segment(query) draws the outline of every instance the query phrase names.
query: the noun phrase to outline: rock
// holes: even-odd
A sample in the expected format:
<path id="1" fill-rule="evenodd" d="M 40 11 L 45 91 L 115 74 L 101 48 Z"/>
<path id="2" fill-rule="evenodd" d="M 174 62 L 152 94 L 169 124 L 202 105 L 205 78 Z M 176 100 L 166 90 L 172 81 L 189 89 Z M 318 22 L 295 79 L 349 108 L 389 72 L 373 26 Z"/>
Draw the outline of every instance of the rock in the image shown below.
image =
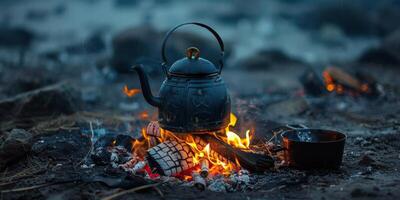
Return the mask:
<path id="1" fill-rule="evenodd" d="M 278 116 L 283 117 L 301 114 L 302 113 L 306 111 L 309 107 L 308 103 L 305 99 L 301 97 L 296 97 L 298 98 L 294 98 L 287 100 L 278 102 L 268 106 L 266 110 L 268 111 L 268 116 L 280 117 Z"/>
<path id="2" fill-rule="evenodd" d="M 58 115 L 65 114 L 70 114 L 74 113 L 78 109 L 80 105 L 79 96 L 76 91 L 65 83 L 59 83 L 24 93 L 18 95 L 10 98 L 6 99 L 0 101 L 0 123 L 6 121 L 19 119 L 22 120 L 25 118 L 50 116 L 54 117 Z"/>
<path id="3" fill-rule="evenodd" d="M 30 47 L 31 43 L 33 42 L 34 36 L 35 35 L 31 30 L 21 27 L 14 27 L 12 28 L 0 28 L 0 47 L 6 47 L 11 48 L 9 47 L 16 48 L 25 48 Z"/>
<path id="4" fill-rule="evenodd" d="M 381 47 L 377 48 L 373 48 L 369 49 L 362 54 L 359 58 L 358 61 L 362 63 L 366 63 L 384 65 L 388 65 L 392 66 L 399 65 L 400 61 L 394 54 L 387 50 Z"/>
<path id="5" fill-rule="evenodd" d="M 382 47 L 392 54 L 394 56 L 395 56 L 399 64 L 400 62 L 400 28 L 390 34 L 385 38 L 383 42 Z M 397 19 L 400 19 L 400 15 L 399 18 Z M 400 10 L 399 11 L 400 13 Z"/>
<path id="6" fill-rule="evenodd" d="M 358 188 L 354 188 L 351 192 L 351 197 L 357 198 L 358 197 L 376 197 L 379 195 L 375 193 L 378 191 L 367 191 L 363 189 L 356 187 Z"/>
<path id="7" fill-rule="evenodd" d="M 305 72 L 300 78 L 300 82 L 302 83 L 304 90 L 306 94 L 314 96 L 318 96 L 326 94 L 327 92 L 325 88 L 325 85 L 321 75 L 317 74 L 315 70 L 310 69 L 306 71 Z"/>
<path id="8" fill-rule="evenodd" d="M 374 47 L 370 49 L 369 49 L 360 56 L 359 61 L 359 62 L 366 63 L 381 64 L 393 66 L 396 66 L 400 64 L 400 28 L 387 36 L 379 47 Z"/>
<path id="9" fill-rule="evenodd" d="M 106 47 L 106 45 L 101 33 L 95 32 L 87 38 L 85 39 L 83 43 L 81 43 L 70 45 L 66 47 L 65 46 L 65 51 L 69 54 L 73 55 L 75 54 L 96 53 L 100 53 L 104 51 Z"/>
<path id="10" fill-rule="evenodd" d="M 161 45 L 161 41 L 162 35 L 161 33 L 148 26 L 142 26 L 138 27 L 125 30 L 119 33 L 114 37 L 112 42 L 113 50 L 113 56 L 111 61 L 111 65 L 119 72 L 130 72 L 131 65 L 137 62 L 146 57 L 152 60 L 156 59 L 158 61 L 160 57 L 159 54 L 159 50 Z"/>
<path id="11" fill-rule="evenodd" d="M 90 147 L 90 139 L 86 137 L 82 137 L 78 129 L 77 131 L 61 131 L 54 134 L 44 135 L 37 138 L 34 142 L 32 146 L 32 153 L 39 157 L 43 159 L 51 159 L 61 164 L 64 162 L 71 164 L 71 162 L 76 163 L 80 162 L 86 155 Z"/>
<path id="12" fill-rule="evenodd" d="M 134 140 L 133 139 L 131 136 L 127 135 L 124 135 L 120 134 L 116 136 L 115 140 L 115 144 L 116 146 L 120 146 L 124 147 L 128 151 L 132 149 L 132 145 Z"/>
<path id="13" fill-rule="evenodd" d="M 27 67 L 22 70 L 21 68 L 15 69 L 9 69 L 6 74 L 0 79 L 0 83 L 3 87 L 3 89 L 0 89 L 2 93 L 9 97 L 14 96 L 18 94 L 30 91 L 56 83 L 58 81 L 58 77 L 54 73 L 54 71 L 47 70 L 40 67 Z"/>
<path id="14" fill-rule="evenodd" d="M 301 64 L 302 62 L 285 54 L 283 51 L 276 49 L 265 49 L 267 50 L 262 50 L 258 52 L 254 55 L 244 59 L 244 60 L 240 61 L 237 67 L 240 68 L 244 68 L 250 70 L 265 70 L 269 69 L 274 66 L 279 65 L 284 65 Z"/>
<path id="15" fill-rule="evenodd" d="M 359 162 L 360 165 L 364 165 L 369 166 L 375 163 L 376 162 L 375 159 L 374 159 L 369 155 L 365 155 L 367 154 L 363 155 L 360 161 Z"/>
<path id="16" fill-rule="evenodd" d="M 131 66 L 134 64 L 140 63 L 144 64 L 148 72 L 160 73 L 162 72 L 161 63 L 161 56 L 160 52 L 163 39 L 165 33 L 154 29 L 153 27 L 147 26 L 140 26 L 138 27 L 132 28 L 122 31 L 114 36 L 112 43 L 113 51 L 113 55 L 111 60 L 111 64 L 118 72 L 123 73 L 131 72 Z M 219 58 L 219 48 L 216 41 L 207 39 L 193 33 L 181 32 L 178 30 L 169 40 L 166 49 L 166 53 L 168 58 L 169 64 L 171 64 L 178 59 L 184 58 L 185 49 L 191 46 L 195 46 L 199 48 L 201 57 L 209 60 L 214 63 L 217 63 Z M 229 56 L 230 52 L 228 47 L 226 47 L 225 59 Z M 196 32 L 198 29 L 194 29 Z"/>
<path id="17" fill-rule="evenodd" d="M 24 156 L 30 151 L 31 145 L 32 135 L 28 132 L 22 129 L 14 129 L 10 132 L 7 132 L 3 135 L 0 138 L 0 169 L 2 169 L 8 164 L 18 160 L 19 159 Z"/>

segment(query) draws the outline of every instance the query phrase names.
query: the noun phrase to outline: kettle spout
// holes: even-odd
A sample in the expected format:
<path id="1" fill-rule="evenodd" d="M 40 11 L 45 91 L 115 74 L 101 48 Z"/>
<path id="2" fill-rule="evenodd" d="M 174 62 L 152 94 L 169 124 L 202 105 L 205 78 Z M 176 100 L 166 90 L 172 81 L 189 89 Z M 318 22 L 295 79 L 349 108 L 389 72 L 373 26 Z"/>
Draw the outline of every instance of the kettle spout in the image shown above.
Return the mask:
<path id="1" fill-rule="evenodd" d="M 159 97 L 155 96 L 152 94 L 148 79 L 147 74 L 144 72 L 143 67 L 142 65 L 136 65 L 132 68 L 138 73 L 140 80 L 141 86 L 143 95 L 146 101 L 151 105 L 155 107 L 160 107 L 161 103 L 161 99 Z"/>

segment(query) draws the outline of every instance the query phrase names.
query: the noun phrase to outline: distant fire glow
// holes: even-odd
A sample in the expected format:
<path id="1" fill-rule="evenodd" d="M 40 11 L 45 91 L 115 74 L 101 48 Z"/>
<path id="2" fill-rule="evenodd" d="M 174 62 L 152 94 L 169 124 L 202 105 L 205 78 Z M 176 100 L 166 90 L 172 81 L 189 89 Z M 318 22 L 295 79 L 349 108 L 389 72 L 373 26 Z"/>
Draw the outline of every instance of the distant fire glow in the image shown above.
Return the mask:
<path id="1" fill-rule="evenodd" d="M 125 85 L 123 89 L 123 93 L 129 97 L 132 97 L 141 92 L 141 90 L 139 89 L 129 89 L 127 85 Z"/>

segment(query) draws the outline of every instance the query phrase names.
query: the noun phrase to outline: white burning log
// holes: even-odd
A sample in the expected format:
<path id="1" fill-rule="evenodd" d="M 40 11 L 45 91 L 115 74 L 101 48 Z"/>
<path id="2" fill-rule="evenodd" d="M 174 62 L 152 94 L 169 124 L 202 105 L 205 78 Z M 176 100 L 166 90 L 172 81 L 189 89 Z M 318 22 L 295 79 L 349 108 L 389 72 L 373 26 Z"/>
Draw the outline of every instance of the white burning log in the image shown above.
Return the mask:
<path id="1" fill-rule="evenodd" d="M 157 145 L 157 146 L 150 148 L 147 152 L 146 158 L 150 167 L 156 170 L 156 172 L 162 175 L 170 176 L 176 174 L 193 167 L 194 166 L 193 159 L 194 155 L 189 145 L 183 141 L 179 141 L 171 140 L 170 141 L 166 141 Z"/>
<path id="2" fill-rule="evenodd" d="M 160 143 L 159 139 L 161 138 L 161 134 L 159 125 L 157 121 L 151 121 L 148 125 L 146 131 L 146 133 L 149 138 L 149 146 L 152 147 L 158 145 Z"/>
<path id="3" fill-rule="evenodd" d="M 200 174 L 203 178 L 207 178 L 207 177 L 209 173 L 209 164 L 208 160 L 203 158 L 202 160 L 201 158 L 200 165 Z"/>
<path id="4" fill-rule="evenodd" d="M 206 181 L 198 172 L 194 172 L 193 171 L 192 176 L 194 182 L 194 186 L 200 190 L 205 190 L 206 186 Z"/>

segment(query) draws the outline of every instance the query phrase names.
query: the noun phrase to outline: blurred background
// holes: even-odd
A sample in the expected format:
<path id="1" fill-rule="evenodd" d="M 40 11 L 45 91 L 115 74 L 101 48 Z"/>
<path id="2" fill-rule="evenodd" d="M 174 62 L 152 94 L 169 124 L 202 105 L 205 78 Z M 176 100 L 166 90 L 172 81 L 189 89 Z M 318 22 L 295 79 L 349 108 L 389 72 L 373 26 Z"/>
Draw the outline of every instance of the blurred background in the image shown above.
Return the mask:
<path id="1" fill-rule="evenodd" d="M 210 25 L 220 34 L 226 45 L 226 66 L 223 71 L 223 75 L 232 94 L 234 104 L 240 104 L 239 97 L 275 94 L 273 101 L 279 98 L 286 98 L 302 92 L 303 86 L 299 78 L 308 70 L 320 71 L 329 66 L 334 66 L 351 71 L 365 70 L 383 83 L 393 81 L 400 65 L 400 0 L 317 0 L 248 0 L 195 1 L 181 0 L 142 0 L 0 0 L 0 99 L 7 100 L 17 95 L 60 83 L 72 88 L 74 109 L 108 112 L 117 112 L 130 113 L 153 109 L 143 101 L 142 95 L 126 96 L 123 91 L 125 85 L 129 89 L 139 89 L 138 77 L 131 69 L 132 64 L 141 63 L 145 65 L 154 89 L 153 94 L 157 91 L 164 77 L 161 67 L 160 50 L 165 32 L 176 25 L 186 22 L 197 21 Z M 168 43 L 167 54 L 171 62 L 184 56 L 185 49 L 190 46 L 198 46 L 201 52 L 201 56 L 215 62 L 219 56 L 217 43 L 210 33 L 193 26 L 186 26 L 175 33 Z"/>

